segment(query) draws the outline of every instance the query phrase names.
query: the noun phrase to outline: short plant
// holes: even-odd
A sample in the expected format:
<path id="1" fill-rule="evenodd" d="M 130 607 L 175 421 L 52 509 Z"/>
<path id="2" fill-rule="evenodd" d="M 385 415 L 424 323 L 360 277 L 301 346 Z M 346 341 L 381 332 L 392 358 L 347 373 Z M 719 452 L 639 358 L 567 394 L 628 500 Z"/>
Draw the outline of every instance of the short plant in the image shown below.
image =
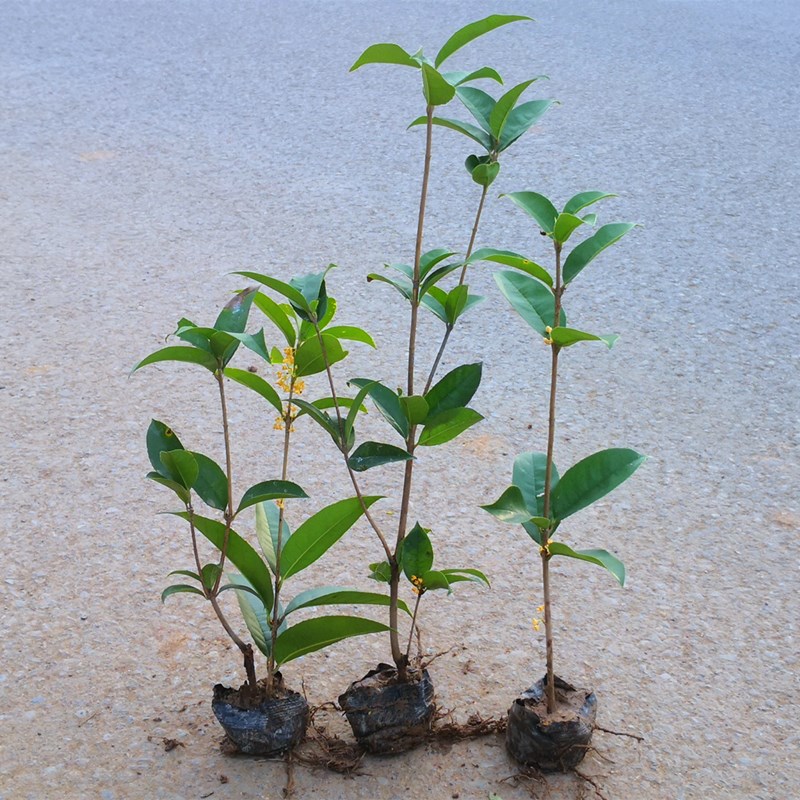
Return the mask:
<path id="1" fill-rule="evenodd" d="M 374 344 L 366 331 L 350 326 L 330 326 L 323 335 L 319 331 L 331 321 L 337 304 L 324 293 L 324 272 L 283 285 L 294 304 L 279 305 L 253 289 L 241 291 L 226 306 L 211 329 L 182 318 L 174 335 L 184 344 L 164 347 L 142 360 L 134 370 L 159 362 L 185 362 L 203 367 L 215 383 L 220 402 L 225 468 L 204 454 L 185 449 L 170 426 L 153 419 L 147 433 L 147 450 L 153 470 L 147 477 L 172 490 L 185 507 L 176 515 L 186 522 L 191 538 L 192 568 L 173 571 L 193 582 L 172 584 L 162 592 L 162 600 L 175 593 L 192 593 L 209 602 L 219 622 L 242 653 L 249 692 L 256 693 L 257 683 L 252 645 L 240 639 L 219 603 L 220 594 L 232 588 L 236 593 L 243 618 L 256 646 L 267 658 L 267 675 L 262 688 L 268 698 L 281 689 L 278 668 L 296 658 L 352 636 L 388 630 L 385 624 L 347 614 L 304 619 L 291 625 L 291 615 L 303 609 L 340 604 L 388 605 L 384 594 L 337 587 L 325 587 L 305 590 L 286 603 L 283 592 L 287 581 L 320 559 L 379 498 L 373 495 L 342 499 L 306 518 L 292 534 L 286 518 L 287 502 L 308 497 L 300 485 L 287 480 L 294 423 L 299 413 L 305 378 L 326 369 L 328 362 L 346 357 L 340 340 L 352 339 Z M 226 378 L 239 383 L 266 400 L 278 415 L 274 428 L 282 431 L 282 477 L 256 484 L 234 498 L 232 433 L 229 422 Z M 268 381 L 252 371 L 235 368 L 229 363 L 242 343 L 269 364 L 279 363 L 278 386 L 285 394 L 284 399 Z M 283 352 L 266 346 L 263 329 L 252 335 L 244 331 L 253 302 L 282 332 L 288 345 Z M 233 524 L 254 506 L 256 516 L 255 529 L 263 557 L 234 529 Z M 197 533 L 213 544 L 217 557 L 204 564 Z M 200 515 L 195 507 L 198 499 L 222 519 Z M 223 582 L 229 563 L 238 570 Z M 253 440 L 253 429 L 248 427 L 244 439 Z M 409 614 L 408 606 L 400 601 L 398 608 Z"/>
<path id="2" fill-rule="evenodd" d="M 512 483 L 494 503 L 482 507 L 505 523 L 520 524 L 537 546 L 541 561 L 547 670 L 546 689 L 547 713 L 554 713 L 556 706 L 553 654 L 553 627 L 550 586 L 550 561 L 558 555 L 603 566 L 624 586 L 625 568 L 619 559 L 604 549 L 575 549 L 553 537 L 563 521 L 601 498 L 625 481 L 644 461 L 645 457 L 630 449 L 614 448 L 594 453 L 573 466 L 560 477 L 554 461 L 559 355 L 564 349 L 583 342 L 602 342 L 610 349 L 618 337 L 614 335 L 595 335 L 568 326 L 562 300 L 573 281 L 599 254 L 618 241 L 634 227 L 633 223 L 611 223 L 602 226 L 570 251 L 562 263 L 563 250 L 574 232 L 596 223 L 595 213 L 583 213 L 586 208 L 613 195 L 595 191 L 574 195 L 559 212 L 550 200 L 534 192 L 516 192 L 507 196 L 535 221 L 540 232 L 548 237 L 553 246 L 555 266 L 552 274 L 529 258 L 526 272 L 501 271 L 495 277 L 501 291 L 513 308 L 549 347 L 551 359 L 546 452 L 527 452 L 517 456 L 513 468 Z"/>

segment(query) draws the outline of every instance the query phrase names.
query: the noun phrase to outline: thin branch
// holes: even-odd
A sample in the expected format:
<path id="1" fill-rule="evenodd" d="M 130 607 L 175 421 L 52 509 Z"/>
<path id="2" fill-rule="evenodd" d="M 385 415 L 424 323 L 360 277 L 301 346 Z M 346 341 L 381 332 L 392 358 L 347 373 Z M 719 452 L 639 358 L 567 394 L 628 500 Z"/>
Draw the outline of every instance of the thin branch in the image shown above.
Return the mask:
<path id="1" fill-rule="evenodd" d="M 406 661 L 407 663 L 409 661 L 410 653 L 417 617 L 419 607 L 422 595 L 424 592 L 420 589 L 417 594 L 414 608 L 411 623 L 411 628 L 409 634 L 408 642 L 405 655 Z"/>

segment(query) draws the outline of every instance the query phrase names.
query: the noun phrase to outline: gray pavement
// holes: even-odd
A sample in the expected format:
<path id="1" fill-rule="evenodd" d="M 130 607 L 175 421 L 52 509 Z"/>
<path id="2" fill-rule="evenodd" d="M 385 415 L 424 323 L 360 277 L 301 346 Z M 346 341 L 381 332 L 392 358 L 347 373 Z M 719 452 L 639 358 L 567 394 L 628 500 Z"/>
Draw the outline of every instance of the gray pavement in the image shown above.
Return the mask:
<path id="1" fill-rule="evenodd" d="M 509 84 L 544 72 L 552 79 L 534 94 L 563 102 L 510 154 L 496 185 L 498 192 L 531 189 L 561 199 L 588 187 L 618 192 L 602 218 L 639 220 L 644 226 L 592 267 L 568 307 L 577 326 L 623 334 L 613 352 L 572 351 L 564 371 L 558 450 L 562 467 L 602 446 L 631 445 L 652 457 L 629 483 L 570 527 L 571 542 L 616 550 L 629 567 L 629 585 L 620 591 L 606 575 L 566 563 L 557 571 L 557 670 L 599 693 L 601 726 L 644 735 L 644 744 L 598 734 L 600 753 L 586 762 L 610 800 L 785 800 L 798 793 L 798 485 L 800 320 L 797 217 L 800 6 L 787 0 L 519 3 L 497 8 L 476 2 L 72 2 L 4 0 L 0 7 L 0 262 L 2 294 L 0 579 L 0 800 L 279 797 L 286 778 L 281 764 L 221 756 L 209 702 L 212 683 L 237 680 L 238 660 L 197 602 L 158 602 L 168 570 L 187 566 L 186 538 L 156 511 L 170 507 L 166 497 L 145 482 L 144 432 L 151 416 L 169 420 L 200 450 L 219 453 L 214 397 L 185 370 L 127 374 L 185 315 L 208 323 L 238 281 L 226 273 L 243 267 L 289 276 L 336 261 L 330 291 L 342 299 L 342 322 L 363 318 L 379 340 L 378 354 L 355 353 L 340 378 L 363 374 L 399 381 L 406 311 L 363 277 L 383 262 L 411 259 L 423 135 L 404 128 L 422 106 L 412 72 L 373 67 L 349 76 L 347 68 L 366 45 L 383 40 L 433 52 L 453 28 L 496 10 L 533 14 L 539 22 L 496 32 L 464 53 L 463 64 L 500 64 Z M 492 593 L 465 590 L 432 606 L 423 625 L 428 650 L 455 649 L 432 666 L 441 702 L 459 715 L 498 714 L 541 671 L 543 644 L 529 627 L 537 603 L 535 554 L 525 541 L 475 509 L 506 485 L 515 453 L 542 447 L 545 359 L 523 324 L 505 310 L 487 269 L 472 276 L 473 287 L 491 297 L 455 337 L 445 366 L 483 359 L 485 379 L 475 403 L 487 421 L 421 465 L 414 513 L 432 527 L 443 558 L 480 567 L 494 579 Z M 501 782 L 515 772 L 499 741 L 490 739 L 366 763 L 358 780 L 297 769 L 298 798 L 524 798 L 528 788 Z M 426 245 L 464 249 L 476 198 L 461 165 L 468 151 L 452 132 L 437 131 Z M 330 700 L 386 654 L 382 639 L 366 640 L 291 664 L 287 677 L 316 703 Z M 277 459 L 260 406 L 242 397 L 232 416 L 241 438 L 242 477 L 269 478 Z M 478 243 L 545 255 L 524 216 L 495 198 L 487 211 Z M 296 457 L 298 478 L 319 506 L 348 492 L 337 460 L 313 445 Z M 379 554 L 365 529 L 320 564 L 319 581 L 364 584 L 365 565 Z M 367 483 L 396 501 L 398 489 L 390 469 Z M 578 795 L 573 779 L 555 777 L 549 789 L 554 800 Z M 425 321 L 422 358 L 431 356 L 437 327 Z M 185 745 L 164 753 L 164 736 Z"/>

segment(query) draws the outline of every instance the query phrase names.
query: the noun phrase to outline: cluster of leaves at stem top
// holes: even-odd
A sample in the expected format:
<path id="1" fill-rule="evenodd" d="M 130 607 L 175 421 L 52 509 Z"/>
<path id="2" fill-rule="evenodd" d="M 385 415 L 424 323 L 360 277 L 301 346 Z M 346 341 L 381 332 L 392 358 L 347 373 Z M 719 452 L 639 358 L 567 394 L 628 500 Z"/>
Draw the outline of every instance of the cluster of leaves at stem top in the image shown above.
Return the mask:
<path id="1" fill-rule="evenodd" d="M 518 267 L 517 271 L 501 271 L 494 276 L 502 293 L 516 312 L 550 347 L 555 362 L 561 350 L 581 342 L 602 342 L 610 349 L 618 337 L 614 334 L 594 334 L 568 326 L 561 298 L 574 279 L 598 256 L 635 227 L 635 223 L 619 222 L 604 224 L 573 248 L 562 262 L 562 251 L 577 230 L 597 224 L 595 213 L 583 213 L 586 208 L 613 195 L 597 191 L 585 191 L 570 198 L 560 212 L 548 198 L 534 192 L 515 192 L 506 196 L 536 222 L 537 229 L 551 241 L 555 255 L 556 270 L 552 275 L 542 266 L 518 254 L 504 253 L 503 261 Z M 613 448 L 594 453 L 571 467 L 561 477 L 552 459 L 552 440 L 555 423 L 556 366 L 554 365 L 551 389 L 553 416 L 550 424 L 549 453 L 537 452 L 521 453 L 514 462 L 511 484 L 495 502 L 482 507 L 503 522 L 520 525 L 539 547 L 543 557 L 562 556 L 585 561 L 604 567 L 623 585 L 626 569 L 619 559 L 604 549 L 576 550 L 551 538 L 563 520 L 600 499 L 627 479 L 646 459 L 631 449 Z M 498 260 L 495 250 L 490 259 Z"/>

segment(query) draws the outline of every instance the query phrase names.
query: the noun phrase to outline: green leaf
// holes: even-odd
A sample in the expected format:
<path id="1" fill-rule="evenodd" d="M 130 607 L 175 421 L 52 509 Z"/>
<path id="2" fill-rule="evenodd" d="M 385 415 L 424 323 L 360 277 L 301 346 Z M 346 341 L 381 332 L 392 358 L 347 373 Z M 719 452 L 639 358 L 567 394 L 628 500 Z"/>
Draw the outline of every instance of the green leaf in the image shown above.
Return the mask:
<path id="1" fill-rule="evenodd" d="M 625 580 L 625 568 L 623 563 L 618 559 L 607 551 L 602 549 L 592 549 L 576 551 L 561 542 L 552 542 L 549 546 L 550 555 L 559 555 L 592 563 L 604 567 L 617 579 L 621 586 L 624 586 Z"/>
<path id="2" fill-rule="evenodd" d="M 529 522 L 533 516 L 526 504 L 522 492 L 518 486 L 512 485 L 507 488 L 497 500 L 490 504 L 482 505 L 481 508 L 491 514 L 502 522 L 510 524 L 519 524 Z"/>
<path id="3" fill-rule="evenodd" d="M 432 124 L 450 129 L 460 133 L 466 136 L 482 146 L 489 152 L 492 150 L 493 143 L 490 135 L 486 133 L 478 127 L 470 123 L 448 118 L 434 117 L 432 120 Z M 427 116 L 421 116 L 416 119 L 408 126 L 409 128 L 427 123 Z"/>
<path id="4" fill-rule="evenodd" d="M 482 584 L 490 588 L 490 582 L 484 573 L 476 569 L 468 568 L 462 568 L 458 569 L 447 569 L 442 571 L 450 584 L 455 582 L 468 581 Z"/>
<path id="5" fill-rule="evenodd" d="M 173 361 L 197 364 L 204 367 L 213 373 L 217 370 L 218 364 L 217 359 L 208 352 L 195 347 L 169 346 L 150 354 L 136 365 L 131 372 L 131 374 L 144 366 L 160 362 Z"/>
<path id="6" fill-rule="evenodd" d="M 507 271 L 502 271 L 495 274 L 495 280 L 503 294 L 515 310 L 529 326 L 542 336 L 546 336 L 546 327 L 552 326 L 555 313 L 555 299 L 550 289 L 534 278 L 519 273 Z M 566 317 L 562 308 L 561 317 L 561 325 L 565 324 Z"/>
<path id="7" fill-rule="evenodd" d="M 540 120 L 553 104 L 553 100 L 545 99 L 526 102 L 513 109 L 508 116 L 499 143 L 498 152 L 503 152 L 515 142 Z"/>
<path id="8" fill-rule="evenodd" d="M 361 387 L 349 409 L 347 416 L 344 422 L 344 440 L 349 443 L 353 435 L 354 424 L 362 407 L 362 403 L 372 387 L 373 384 L 368 383 Z"/>
<path id="9" fill-rule="evenodd" d="M 376 349 L 376 345 L 371 335 L 359 327 L 353 326 L 333 326 L 326 329 L 325 333 L 339 339 L 343 339 L 362 342 Z"/>
<path id="10" fill-rule="evenodd" d="M 552 234 L 558 214 L 556 209 L 552 202 L 542 195 L 534 192 L 514 192 L 502 196 L 509 198 L 537 222 L 541 230 L 548 234 Z"/>
<path id="11" fill-rule="evenodd" d="M 471 364 L 462 365 L 450 371 L 443 377 L 425 394 L 430 416 L 434 416 L 441 413 L 466 406 L 474 396 L 480 384 L 482 373 L 482 361 Z"/>
<path id="12" fill-rule="evenodd" d="M 267 606 L 271 606 L 273 601 L 273 588 L 270 574 L 265 564 L 254 549 L 237 533 L 232 528 L 229 532 L 227 555 L 228 559 L 242 574 L 249 582 Z M 193 517 L 195 528 L 199 531 L 221 551 L 223 545 L 225 530 L 225 525 L 215 520 L 195 515 Z M 189 521 L 190 515 L 186 512 L 180 512 L 175 515 Z"/>
<path id="13" fill-rule="evenodd" d="M 317 560 L 350 529 L 363 513 L 361 501 L 355 497 L 332 503 L 312 516 L 298 527 L 283 549 L 281 566 L 284 580 L 301 571 Z M 367 509 L 381 497 L 377 496 L 365 496 L 362 501 Z"/>
<path id="14" fill-rule="evenodd" d="M 218 563 L 210 563 L 203 566 L 201 570 L 201 582 L 206 589 L 211 590 L 214 586 L 221 571 Z"/>
<path id="15" fill-rule="evenodd" d="M 400 565 L 409 581 L 415 577 L 422 578 L 424 574 L 432 568 L 434 558 L 432 545 L 427 531 L 417 522 L 410 532 L 405 537 L 402 544 L 401 559 Z"/>
<path id="16" fill-rule="evenodd" d="M 423 93 L 427 103 L 430 106 L 444 105 L 450 102 L 455 95 L 455 87 L 448 82 L 436 69 L 428 64 L 423 62 L 421 66 L 422 70 L 423 84 Z"/>
<path id="17" fill-rule="evenodd" d="M 328 301 L 325 280 L 328 271 L 337 265 L 330 264 L 328 268 L 319 273 L 311 273 L 290 279 L 290 285 L 300 291 L 311 311 L 307 311 L 305 307 L 295 305 L 295 311 L 301 318 L 310 323 L 313 319 L 320 320 L 326 316 Z"/>
<path id="18" fill-rule="evenodd" d="M 381 593 L 369 592 L 334 586 L 327 587 L 315 588 L 304 591 L 295 596 L 286 607 L 284 615 L 288 615 L 294 611 L 304 608 L 328 605 L 367 605 L 390 606 L 390 596 Z M 406 613 L 410 615 L 409 607 L 402 601 L 398 599 L 398 607 Z"/>
<path id="19" fill-rule="evenodd" d="M 454 408 L 429 417 L 418 441 L 419 446 L 437 446 L 453 439 L 470 427 L 483 419 L 482 415 L 472 409 L 466 408 Z"/>
<path id="20" fill-rule="evenodd" d="M 195 572 L 188 570 L 174 570 L 167 574 L 170 576 L 175 575 L 183 575 L 191 578 L 195 580 L 199 583 L 202 583 L 200 576 Z"/>
<path id="21" fill-rule="evenodd" d="M 576 246 L 568 255 L 563 265 L 563 275 L 565 285 L 572 281 L 590 262 L 604 250 L 615 243 L 636 226 L 636 223 L 610 223 L 600 227 L 593 235 Z"/>
<path id="22" fill-rule="evenodd" d="M 389 444 L 371 441 L 367 441 L 359 445 L 348 458 L 348 465 L 355 471 L 361 472 L 385 464 L 412 460 L 413 458 L 406 450 Z"/>
<path id="23" fill-rule="evenodd" d="M 275 325 L 281 332 L 285 338 L 289 346 L 294 347 L 296 340 L 296 332 L 294 326 L 285 312 L 278 303 L 263 293 L 259 292 L 255 296 L 254 300 L 255 304 Z"/>
<path id="24" fill-rule="evenodd" d="M 180 450 L 184 449 L 179 439 L 172 429 L 163 422 L 152 419 L 146 435 L 146 443 L 149 460 L 153 468 L 157 473 L 166 478 L 170 477 L 161 460 L 160 455 L 163 451 Z"/>
<path id="25" fill-rule="evenodd" d="M 396 290 L 408 300 L 410 300 L 412 296 L 412 288 L 410 284 L 404 281 L 395 279 L 393 280 L 377 273 L 371 273 L 367 275 L 367 282 L 377 281 L 388 284 L 395 288 Z"/>
<path id="26" fill-rule="evenodd" d="M 190 491 L 177 482 L 168 478 L 164 477 L 158 473 L 154 472 L 147 473 L 146 478 L 155 482 L 172 490 L 184 504 L 189 504 L 191 500 Z"/>
<path id="27" fill-rule="evenodd" d="M 489 120 L 491 131 L 495 139 L 499 140 L 511 112 L 520 97 L 526 89 L 539 78 L 534 78 L 523 82 L 515 86 L 509 90 L 498 99 L 491 113 Z"/>
<path id="28" fill-rule="evenodd" d="M 341 433 L 338 425 L 338 421 L 312 403 L 297 398 L 293 398 L 292 403 L 297 406 L 301 410 L 298 417 L 305 413 L 313 419 L 330 434 L 337 446 L 341 446 Z"/>
<path id="29" fill-rule="evenodd" d="M 308 496 L 300 486 L 293 482 L 281 480 L 272 480 L 259 483 L 249 488 L 242 497 L 236 515 L 243 510 L 255 504 L 278 499 L 288 498 L 295 499 L 308 498 Z"/>
<path id="30" fill-rule="evenodd" d="M 341 396 L 337 396 L 336 400 L 332 397 L 325 397 L 315 400 L 310 404 L 321 410 L 336 408 L 337 402 L 340 408 L 351 408 L 354 404 L 354 398 L 352 398 Z M 359 408 L 359 413 L 368 413 L 366 406 L 362 404 Z"/>
<path id="31" fill-rule="evenodd" d="M 588 506 L 607 494 L 626 480 L 647 458 L 631 449 L 613 448 L 595 453 L 582 460 L 566 471 L 553 491 L 551 496 L 552 516 L 560 521 Z"/>
<path id="32" fill-rule="evenodd" d="M 419 395 L 399 397 L 400 405 L 411 426 L 422 424 L 428 416 L 428 404 L 425 398 Z"/>
<path id="33" fill-rule="evenodd" d="M 367 64 L 395 64 L 420 69 L 420 63 L 412 58 L 413 57 L 397 44 L 389 43 L 378 43 L 370 46 L 364 51 L 350 68 L 350 73 Z"/>
<path id="34" fill-rule="evenodd" d="M 484 187 L 488 187 L 492 184 L 499 174 L 500 168 L 500 164 L 496 162 L 489 162 L 491 163 L 479 164 L 471 171 L 471 176 L 474 182 Z"/>
<path id="35" fill-rule="evenodd" d="M 425 591 L 441 589 L 447 590 L 449 594 L 453 593 L 445 572 L 433 570 L 429 570 L 419 577 L 422 579 L 422 587 Z"/>
<path id="36" fill-rule="evenodd" d="M 469 24 L 456 31 L 445 43 L 439 51 L 435 60 L 435 66 L 438 67 L 455 52 L 473 40 L 497 28 L 516 21 L 533 21 L 529 16 L 509 15 L 499 15 L 495 14 Z"/>
<path id="37" fill-rule="evenodd" d="M 254 297 L 257 291 L 254 286 L 237 292 L 234 296 L 225 306 L 214 324 L 214 328 L 219 331 L 235 332 L 239 333 L 244 332 Z"/>
<path id="38" fill-rule="evenodd" d="M 342 360 L 347 356 L 347 352 L 342 347 L 338 339 L 326 333 L 322 333 L 321 337 L 307 340 L 298 347 L 295 356 L 296 377 L 304 377 L 322 372 L 329 366 Z"/>
<path id="39" fill-rule="evenodd" d="M 543 517 L 544 509 L 544 493 L 546 482 L 546 454 L 539 452 L 525 452 L 517 456 L 514 462 L 512 477 L 512 483 L 519 488 L 524 499 L 525 506 L 532 517 Z M 551 493 L 559 481 L 559 475 L 557 467 L 553 463 L 551 473 Z"/>
<path id="40" fill-rule="evenodd" d="M 267 612 L 264 604 L 258 595 L 252 594 L 253 588 L 247 580 L 241 575 L 228 576 L 236 590 L 236 595 L 243 618 L 253 640 L 257 647 L 265 656 L 269 657 L 271 649 L 271 643 L 272 635 Z"/>
<path id="41" fill-rule="evenodd" d="M 210 458 L 200 453 L 192 452 L 193 457 L 198 467 L 198 474 L 192 486 L 194 490 L 207 505 L 223 512 L 228 506 L 228 483 L 226 475 L 218 464 Z"/>
<path id="42" fill-rule="evenodd" d="M 455 262 L 450 264 L 441 266 L 429 272 L 421 283 L 420 288 L 420 296 L 424 296 L 430 289 L 433 286 L 449 274 L 463 266 L 463 262 Z"/>
<path id="43" fill-rule="evenodd" d="M 199 472 L 198 464 L 192 454 L 184 450 L 163 451 L 160 456 L 168 477 L 181 485 L 186 489 L 191 489 L 197 479 Z"/>
<path id="44" fill-rule="evenodd" d="M 287 283 L 263 274 L 246 271 L 239 271 L 234 273 L 246 277 L 272 289 L 288 299 L 293 305 L 300 308 L 307 313 L 311 313 L 312 309 L 300 290 Z"/>
<path id="45" fill-rule="evenodd" d="M 224 371 L 224 375 L 234 381 L 249 388 L 254 391 L 266 400 L 277 410 L 279 414 L 283 414 L 282 402 L 276 390 L 264 379 L 258 375 L 247 370 L 226 367 Z"/>
<path id="46" fill-rule="evenodd" d="M 563 211 L 558 217 L 554 226 L 553 237 L 555 241 L 563 244 L 568 240 L 575 229 L 584 223 L 583 219 Z"/>
<path id="47" fill-rule="evenodd" d="M 263 328 L 254 334 L 242 333 L 232 333 L 231 336 L 237 339 L 249 349 L 254 352 L 268 363 L 271 363 L 271 354 L 266 344 Z M 222 360 L 225 365 L 227 363 L 228 357 Z"/>
<path id="48" fill-rule="evenodd" d="M 376 562 L 369 565 L 370 573 L 369 577 L 374 580 L 385 583 L 390 583 L 391 579 L 391 567 L 387 561 Z"/>
<path id="49" fill-rule="evenodd" d="M 467 303 L 469 290 L 467 285 L 462 284 L 453 288 L 447 295 L 445 307 L 448 322 L 453 326 L 465 309 Z"/>
<path id="50" fill-rule="evenodd" d="M 620 336 L 614 334 L 608 335 L 596 335 L 569 328 L 559 327 L 555 327 L 550 334 L 550 338 L 557 344 L 562 347 L 567 347 L 581 341 L 602 341 L 610 349 Z"/>
<path id="51" fill-rule="evenodd" d="M 360 388 L 367 384 L 371 384 L 368 394 L 381 414 L 404 439 L 408 437 L 409 432 L 407 419 L 400 405 L 398 394 L 379 382 L 361 378 L 353 379 L 348 383 Z"/>
<path id="52" fill-rule="evenodd" d="M 564 213 L 576 214 L 582 209 L 603 199 L 615 197 L 618 195 L 597 191 L 587 191 L 575 195 L 567 202 L 564 208 Z"/>
<path id="53" fill-rule="evenodd" d="M 279 666 L 314 651 L 322 649 L 344 639 L 360 635 L 388 631 L 388 626 L 369 619 L 349 616 L 326 616 L 305 620 L 288 628 L 276 639 L 274 651 L 275 660 Z"/>
<path id="54" fill-rule="evenodd" d="M 443 290 L 438 287 L 431 287 L 428 293 L 421 298 L 421 304 L 437 316 L 440 320 L 446 324 L 449 322 L 445 306 L 447 299 L 447 295 Z"/>
<path id="55" fill-rule="evenodd" d="M 457 89 L 457 94 L 459 98 L 470 113 L 476 120 L 482 129 L 491 137 L 491 127 L 489 120 L 496 103 L 495 99 L 490 96 L 487 92 L 475 87 L 462 86 Z M 492 149 L 492 141 L 489 137 L 489 146 L 486 147 L 487 151 Z"/>
<path id="56" fill-rule="evenodd" d="M 278 533 L 280 517 L 280 509 L 272 502 L 256 503 L 255 511 L 256 525 L 256 533 L 259 545 L 274 575 L 276 571 L 276 553 L 281 550 L 292 534 L 284 518 L 281 525 L 280 547 Z"/>
<path id="57" fill-rule="evenodd" d="M 443 248 L 439 248 L 428 251 L 420 256 L 420 277 L 425 278 L 430 271 L 438 264 L 445 259 L 455 255 L 454 251 L 449 251 Z"/>
<path id="58" fill-rule="evenodd" d="M 161 599 L 162 603 L 165 602 L 166 598 L 177 593 L 190 593 L 197 594 L 205 598 L 204 593 L 196 587 L 184 584 L 175 584 L 164 589 L 161 595 Z"/>
<path id="59" fill-rule="evenodd" d="M 471 72 L 461 71 L 452 71 L 442 73 L 446 80 L 454 86 L 458 87 L 465 83 L 475 80 L 482 79 L 491 79 L 502 85 L 503 81 L 502 78 L 498 72 L 492 68 L 488 67 L 483 67 Z"/>
<path id="60" fill-rule="evenodd" d="M 552 287 L 553 279 L 545 269 L 531 260 L 515 252 L 490 248 L 481 248 L 473 253 L 467 261 L 468 265 L 480 261 L 487 261 L 512 267 L 534 277 Z"/>

